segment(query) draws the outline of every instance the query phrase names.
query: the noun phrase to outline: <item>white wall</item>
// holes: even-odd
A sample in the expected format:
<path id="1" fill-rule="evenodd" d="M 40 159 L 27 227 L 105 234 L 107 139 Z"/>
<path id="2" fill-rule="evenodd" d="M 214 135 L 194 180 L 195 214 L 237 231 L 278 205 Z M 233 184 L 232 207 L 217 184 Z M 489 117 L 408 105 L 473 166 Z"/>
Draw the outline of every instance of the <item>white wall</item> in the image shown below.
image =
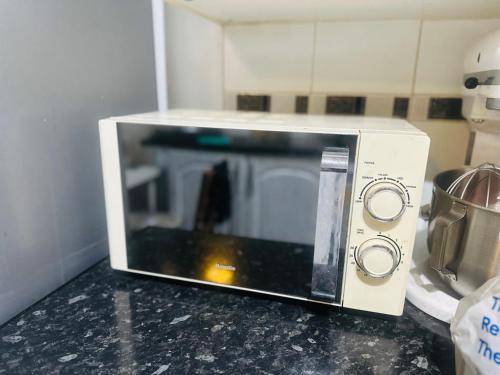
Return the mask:
<path id="1" fill-rule="evenodd" d="M 261 9 L 254 3 L 246 3 L 243 9 L 250 8 L 258 13 L 240 12 L 240 8 L 227 5 L 221 0 L 213 4 L 208 2 L 184 3 L 180 6 L 167 5 L 166 14 L 167 58 L 170 107 L 221 109 L 221 95 L 224 109 L 236 109 L 237 94 L 260 94 L 271 95 L 271 112 L 293 112 L 296 95 L 309 95 L 309 113 L 324 114 L 327 95 L 350 95 L 366 97 L 365 116 L 392 116 L 394 97 L 410 97 L 408 120 L 429 134 L 431 141 L 429 165 L 427 177 L 432 178 L 437 172 L 462 166 L 468 150 L 470 131 L 465 120 L 428 120 L 429 98 L 434 97 L 461 97 L 464 55 L 469 45 L 483 35 L 500 27 L 500 18 L 479 19 L 480 15 L 489 18 L 491 2 L 480 5 L 481 12 L 470 10 L 464 1 L 456 5 L 459 9 L 454 9 L 450 3 L 431 6 L 422 16 L 433 14 L 432 19 L 420 20 L 413 12 L 408 19 L 395 19 L 405 14 L 395 10 L 390 19 L 377 19 L 376 13 L 364 18 L 358 14 L 339 18 L 344 20 L 321 22 L 253 22 L 269 16 L 269 9 L 260 17 Z M 222 26 L 182 8 L 191 7 L 225 21 Z M 343 4 L 324 4 L 325 11 L 342 10 Z M 292 7 L 285 12 L 275 3 L 272 8 L 280 14 L 294 13 Z M 390 4 L 380 5 L 379 10 L 395 9 Z M 439 19 L 439 14 L 447 16 L 461 19 Z M 237 23 L 239 17 L 253 21 Z M 357 5 L 350 4 L 348 8 L 353 11 Z M 447 144 L 453 138 L 453 148 Z M 469 12 L 471 19 L 463 19 Z"/>
<path id="2" fill-rule="evenodd" d="M 172 5 L 165 4 L 165 24 L 168 88 L 168 102 L 169 108 L 186 108 L 223 109 L 223 28 L 219 25 Z"/>
<path id="3" fill-rule="evenodd" d="M 417 52 L 419 25 L 419 21 L 413 20 L 391 21 L 324 22 L 318 23 L 317 27 L 314 57 L 314 66 L 311 91 L 317 93 L 334 92 L 350 94 L 364 93 L 409 95 L 411 93 L 415 61 Z"/>
<path id="4" fill-rule="evenodd" d="M 500 19 L 484 19 L 460 20 L 364 20 L 298 23 L 229 24 L 225 26 L 224 57 L 225 109 L 235 109 L 237 93 L 242 93 L 271 95 L 271 112 L 294 112 L 295 95 L 309 95 L 309 113 L 325 113 L 326 95 L 357 95 L 366 97 L 366 116 L 392 116 L 392 105 L 394 97 L 407 97 L 411 99 L 408 119 L 418 127 L 427 132 L 431 138 L 430 159 L 427 177 L 432 178 L 438 171 L 459 167 L 465 162 L 469 139 L 469 130 L 465 121 L 427 120 L 429 97 L 461 97 L 464 55 L 469 45 L 481 36 L 500 27 Z M 453 139 L 453 147 L 449 147 L 449 139 Z"/>
<path id="5" fill-rule="evenodd" d="M 420 51 L 418 58 L 414 94 L 455 95 L 461 96 L 462 82 L 465 53 L 468 47 L 484 34 L 500 28 L 500 19 L 486 19 L 482 20 L 433 20 L 423 22 Z"/>
<path id="6" fill-rule="evenodd" d="M 244 24 L 226 25 L 225 30 L 225 90 L 232 92 L 304 92 L 310 94 L 319 94 L 323 93 L 412 95 L 417 94 L 461 95 L 464 54 L 468 46 L 478 38 L 488 32 L 500 28 L 500 19 L 477 19 L 473 20 L 416 20 L 340 21 L 310 23 Z"/>
<path id="7" fill-rule="evenodd" d="M 97 124 L 99 119 L 107 116 L 154 110 L 156 106 L 151 6 L 148 1 L 124 0 L 44 0 L 9 1 L 0 0 L 0 252 L 0 324 L 67 281 L 107 254 L 104 206 Z"/>
<path id="8" fill-rule="evenodd" d="M 226 92 L 309 92 L 311 84 L 312 55 L 314 51 L 314 25 L 310 23 L 298 24 L 271 24 L 249 25 L 234 25 L 226 26 L 224 50 L 225 68 L 224 75 Z"/>

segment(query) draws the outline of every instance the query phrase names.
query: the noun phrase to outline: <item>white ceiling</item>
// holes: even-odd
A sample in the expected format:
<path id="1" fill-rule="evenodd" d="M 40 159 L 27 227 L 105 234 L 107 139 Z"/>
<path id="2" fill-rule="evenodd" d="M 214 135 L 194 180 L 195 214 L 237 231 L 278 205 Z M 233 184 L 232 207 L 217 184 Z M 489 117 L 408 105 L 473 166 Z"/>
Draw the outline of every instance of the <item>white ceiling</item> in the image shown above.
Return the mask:
<path id="1" fill-rule="evenodd" d="M 186 8 L 204 17 L 220 23 L 276 22 L 324 21 L 329 20 L 369 20 L 392 19 L 463 19 L 500 18 L 500 0 L 166 0 L 166 1 Z"/>

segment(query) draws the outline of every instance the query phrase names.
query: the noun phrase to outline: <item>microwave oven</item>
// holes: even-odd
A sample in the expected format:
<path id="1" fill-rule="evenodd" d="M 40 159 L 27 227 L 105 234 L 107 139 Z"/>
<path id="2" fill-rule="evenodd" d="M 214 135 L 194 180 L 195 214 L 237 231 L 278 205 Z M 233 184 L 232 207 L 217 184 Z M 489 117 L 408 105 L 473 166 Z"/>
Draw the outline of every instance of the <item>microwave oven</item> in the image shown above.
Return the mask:
<path id="1" fill-rule="evenodd" d="M 391 315 L 402 315 L 430 139 L 403 119 L 216 111 L 173 110 L 167 112 L 132 115 L 101 120 L 99 127 L 111 268 L 119 270 L 257 292 Z"/>

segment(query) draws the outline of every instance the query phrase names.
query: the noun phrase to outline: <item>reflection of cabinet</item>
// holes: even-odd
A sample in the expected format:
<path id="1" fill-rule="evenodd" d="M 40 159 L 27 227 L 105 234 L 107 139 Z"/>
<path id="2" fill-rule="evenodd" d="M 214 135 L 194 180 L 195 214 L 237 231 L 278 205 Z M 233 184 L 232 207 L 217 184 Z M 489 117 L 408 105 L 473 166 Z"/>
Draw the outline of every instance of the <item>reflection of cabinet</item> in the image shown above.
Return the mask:
<path id="1" fill-rule="evenodd" d="M 168 184 L 167 198 L 170 214 L 178 220 L 180 228 L 192 230 L 194 223 L 200 190 L 203 172 L 209 169 L 214 165 L 224 160 L 228 161 L 231 187 L 233 196 L 240 194 L 238 190 L 242 185 L 240 182 L 241 174 L 244 169 L 244 165 L 243 158 L 239 156 L 219 153 L 172 149 L 162 149 L 157 149 L 156 156 L 156 161 L 162 169 L 166 171 Z"/>
<path id="2" fill-rule="evenodd" d="M 313 159 L 308 160 L 288 157 L 250 157 L 250 187 L 251 197 L 248 201 L 247 227 L 245 231 L 249 233 L 251 237 L 302 243 L 314 244 L 315 225 L 319 179 L 319 164 Z"/>
<path id="3" fill-rule="evenodd" d="M 319 159 L 267 156 L 246 156 L 236 153 L 217 153 L 211 152 L 161 148 L 156 151 L 156 164 L 166 172 L 168 183 L 167 199 L 169 203 L 171 216 L 177 219 L 183 229 L 193 229 L 203 172 L 225 159 L 229 167 L 231 190 L 232 213 L 230 221 L 217 230 L 221 233 L 228 233 L 247 237 L 312 244 L 314 240 L 320 167 Z"/>

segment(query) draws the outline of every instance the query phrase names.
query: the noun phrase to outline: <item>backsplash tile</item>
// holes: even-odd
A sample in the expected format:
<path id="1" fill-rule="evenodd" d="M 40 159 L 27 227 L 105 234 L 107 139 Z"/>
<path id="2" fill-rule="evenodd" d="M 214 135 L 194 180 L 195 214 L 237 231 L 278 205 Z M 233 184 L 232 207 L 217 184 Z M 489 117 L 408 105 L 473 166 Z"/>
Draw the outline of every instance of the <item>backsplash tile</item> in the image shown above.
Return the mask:
<path id="1" fill-rule="evenodd" d="M 225 91 L 224 93 L 223 108 L 225 110 L 237 110 L 237 94 L 234 92 Z"/>
<path id="2" fill-rule="evenodd" d="M 278 113 L 327 114 L 350 115 L 358 115 L 374 117 L 390 117 L 407 119 L 411 122 L 415 121 L 438 120 L 463 120 L 461 113 L 461 107 L 462 99 L 455 97 L 432 97 L 428 95 L 415 95 L 410 97 L 385 95 L 349 96 L 344 95 L 320 94 L 305 95 L 301 93 L 264 93 L 256 94 L 225 92 L 225 110 L 256 111 Z"/>
<path id="3" fill-rule="evenodd" d="M 500 165 L 500 154 L 498 151 L 498 146 L 500 143 L 500 134 L 496 134 L 483 132 L 475 132 L 475 139 L 471 140 L 476 144 L 486 145 L 486 147 L 474 147 L 472 153 L 470 157 L 470 164 L 474 166 L 478 165 L 486 160 L 493 163 Z"/>
<path id="4" fill-rule="evenodd" d="M 295 113 L 301 114 L 305 114 L 308 113 L 309 96 L 296 96 L 295 99 Z"/>
<path id="5" fill-rule="evenodd" d="M 325 113 L 328 114 L 356 115 L 363 115 L 365 110 L 365 106 L 366 98 L 362 96 L 327 96 L 326 100 Z"/>
<path id="6" fill-rule="evenodd" d="M 430 98 L 428 110 L 428 118 L 431 119 L 464 119 L 461 112 L 462 104 L 462 98 Z"/>
<path id="7" fill-rule="evenodd" d="M 463 67 L 466 49 L 483 35 L 500 27 L 500 19 L 476 19 L 474 20 L 424 20 L 422 29 L 420 46 L 416 69 L 414 94 L 424 94 L 438 96 L 461 96 Z"/>
<path id="8" fill-rule="evenodd" d="M 326 100 L 326 95 L 320 94 L 313 94 L 309 96 L 308 105 L 308 113 L 311 114 L 325 114 Z"/>
<path id="9" fill-rule="evenodd" d="M 310 81 L 314 43 L 314 27 L 313 23 L 276 24 L 264 23 L 263 24 L 237 25 L 225 25 L 224 52 L 224 80 L 225 90 L 254 93 L 259 92 L 307 92 L 310 87 Z"/>
<path id="10" fill-rule="evenodd" d="M 460 120 L 426 120 L 424 121 L 413 121 L 412 124 L 427 134 L 431 138 L 426 175 L 426 179 L 432 180 L 437 173 L 445 170 L 458 168 L 462 167 L 466 160 L 466 156 L 469 140 L 469 136 L 470 132 L 466 121 Z M 449 147 L 451 138 L 453 141 L 453 147 Z"/>
<path id="11" fill-rule="evenodd" d="M 393 100 L 394 100 L 393 96 L 387 95 L 366 95 L 366 102 L 364 115 L 374 117 L 390 117 L 392 114 L 393 104 Z"/>
<path id="12" fill-rule="evenodd" d="M 410 122 L 415 121 L 423 121 L 427 120 L 429 102 L 430 98 L 428 95 L 413 95 L 409 104 L 409 112 L 407 118 Z"/>
<path id="13" fill-rule="evenodd" d="M 403 97 L 396 97 L 394 99 L 392 115 L 394 117 L 401 118 L 405 118 L 405 120 L 408 116 L 409 104 L 409 98 Z"/>
<path id="14" fill-rule="evenodd" d="M 391 94 L 396 93 L 411 94 L 412 83 L 417 50 L 419 30 L 419 20 L 372 20 L 372 21 L 326 22 L 318 22 L 316 28 L 316 40 L 314 54 L 314 68 L 312 80 L 312 92 L 324 93 L 331 92 L 336 92 L 348 95 L 371 94 Z"/>
<path id="15" fill-rule="evenodd" d="M 256 111 L 269 112 L 271 105 L 270 95 L 251 95 L 239 94 L 237 97 L 237 110 L 246 111 Z"/>
<path id="16" fill-rule="evenodd" d="M 278 113 L 341 114 L 403 118 L 425 131 L 431 138 L 431 149 L 426 178 L 432 178 L 438 171 L 460 167 L 466 161 L 470 130 L 461 115 L 460 103 L 464 57 L 469 45 L 483 35 L 500 27 L 500 19 L 471 19 L 467 20 L 382 21 L 322 22 L 302 24 L 298 28 L 287 25 L 264 25 L 226 26 L 225 48 L 225 109 L 236 108 L 237 94 L 258 94 L 270 96 L 269 111 Z M 455 141 L 453 149 L 443 147 L 451 137 Z M 474 155 L 467 156 L 474 163 Z M 262 108 L 265 104 L 259 103 L 257 107 Z"/>
<path id="17" fill-rule="evenodd" d="M 307 113 L 323 115 L 327 113 L 327 109 L 337 114 L 358 113 L 358 115 L 403 118 L 406 113 L 406 119 L 429 135 L 431 142 L 426 178 L 431 179 L 439 172 L 447 169 L 460 168 L 469 158 L 474 164 L 476 155 L 466 155 L 470 141 L 470 131 L 465 120 L 451 118 L 457 115 L 460 98 L 451 98 L 426 95 L 415 95 L 407 97 L 403 95 L 396 96 L 379 94 L 379 95 L 368 94 L 364 96 L 346 96 L 339 93 L 312 94 L 306 95 L 302 92 L 274 94 L 262 92 L 258 95 L 249 95 L 245 93 L 226 92 L 226 98 L 234 98 L 225 102 L 230 104 L 236 101 L 236 97 L 270 97 L 268 104 L 270 112 L 289 113 L 300 113 L 305 110 L 307 104 Z M 450 138 L 453 138 L 454 148 L 443 147 Z M 440 118 L 428 118 L 430 112 L 435 116 Z"/>
<path id="18" fill-rule="evenodd" d="M 278 93 L 280 94 L 273 93 L 270 100 L 272 104 L 269 110 L 274 113 L 293 113 L 295 105 L 295 95 L 291 94 Z"/>

